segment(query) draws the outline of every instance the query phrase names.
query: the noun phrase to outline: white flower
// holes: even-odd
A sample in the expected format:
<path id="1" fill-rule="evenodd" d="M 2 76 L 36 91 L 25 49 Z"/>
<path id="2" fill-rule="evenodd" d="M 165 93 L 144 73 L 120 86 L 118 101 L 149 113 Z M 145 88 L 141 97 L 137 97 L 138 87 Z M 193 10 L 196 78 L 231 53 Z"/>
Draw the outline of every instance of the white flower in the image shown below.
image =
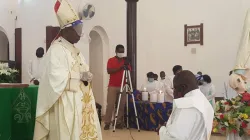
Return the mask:
<path id="1" fill-rule="evenodd" d="M 6 75 L 10 75 L 11 73 L 4 69 L 2 69 L 1 71 L 0 69 L 0 73 L 1 75 L 5 74 Z"/>
<path id="2" fill-rule="evenodd" d="M 8 69 L 10 73 L 16 73 L 19 72 L 15 69 L 12 69 L 10 68 Z"/>
<path id="3" fill-rule="evenodd" d="M 219 111 L 220 110 L 220 106 L 219 102 L 216 102 L 216 111 Z"/>
<path id="4" fill-rule="evenodd" d="M 223 123 L 226 124 L 224 125 L 228 127 L 229 126 L 228 122 Z"/>
<path id="5" fill-rule="evenodd" d="M 223 104 L 228 101 L 224 100 L 221 100 L 221 103 Z"/>
<path id="6" fill-rule="evenodd" d="M 0 63 L 0 69 L 5 69 L 9 68 L 8 63 Z"/>
<path id="7" fill-rule="evenodd" d="M 231 106 L 229 105 L 225 105 L 225 111 L 227 111 L 231 109 Z"/>

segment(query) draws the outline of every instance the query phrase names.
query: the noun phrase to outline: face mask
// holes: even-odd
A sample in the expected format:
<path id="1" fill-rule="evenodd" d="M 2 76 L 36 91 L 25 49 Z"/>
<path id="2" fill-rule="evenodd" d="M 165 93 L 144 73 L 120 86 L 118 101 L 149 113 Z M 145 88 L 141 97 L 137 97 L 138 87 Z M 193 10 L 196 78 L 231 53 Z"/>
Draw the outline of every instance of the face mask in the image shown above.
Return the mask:
<path id="1" fill-rule="evenodd" d="M 124 53 L 117 53 L 117 57 L 119 58 L 123 58 L 124 57 Z"/>
<path id="2" fill-rule="evenodd" d="M 148 80 L 150 83 L 154 81 L 154 78 L 148 78 Z"/>
<path id="3" fill-rule="evenodd" d="M 78 24 L 74 26 L 73 27 L 73 28 L 76 32 L 78 35 L 78 36 L 82 37 L 83 35 L 83 31 L 82 33 L 83 28 L 83 24 L 81 23 L 79 24 Z"/>

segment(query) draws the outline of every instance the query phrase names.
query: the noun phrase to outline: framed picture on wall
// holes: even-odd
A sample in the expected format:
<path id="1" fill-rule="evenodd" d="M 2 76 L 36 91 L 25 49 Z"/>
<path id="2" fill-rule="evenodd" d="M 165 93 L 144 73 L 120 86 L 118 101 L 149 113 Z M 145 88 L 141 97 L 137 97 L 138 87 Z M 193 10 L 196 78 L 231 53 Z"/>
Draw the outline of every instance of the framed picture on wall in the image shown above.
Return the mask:
<path id="1" fill-rule="evenodd" d="M 203 45 L 203 23 L 199 24 L 201 25 L 196 25 L 188 26 L 186 23 L 184 26 L 184 45 L 187 46 L 189 44 L 198 44 Z"/>

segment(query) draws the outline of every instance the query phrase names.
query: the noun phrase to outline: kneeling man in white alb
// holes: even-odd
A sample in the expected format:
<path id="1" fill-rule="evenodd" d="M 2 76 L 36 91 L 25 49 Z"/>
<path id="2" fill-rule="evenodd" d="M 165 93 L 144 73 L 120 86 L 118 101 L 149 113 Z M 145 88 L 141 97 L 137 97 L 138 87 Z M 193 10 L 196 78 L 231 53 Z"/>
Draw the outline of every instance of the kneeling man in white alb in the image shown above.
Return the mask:
<path id="1" fill-rule="evenodd" d="M 209 140 L 211 133 L 214 114 L 214 111 L 211 105 L 206 98 L 203 93 L 199 90 L 195 76 L 192 72 L 188 71 L 182 71 L 175 76 L 173 81 L 174 85 L 174 96 L 175 98 L 173 102 L 173 110 L 171 115 L 166 125 L 162 126 L 159 131 L 160 140 Z"/>

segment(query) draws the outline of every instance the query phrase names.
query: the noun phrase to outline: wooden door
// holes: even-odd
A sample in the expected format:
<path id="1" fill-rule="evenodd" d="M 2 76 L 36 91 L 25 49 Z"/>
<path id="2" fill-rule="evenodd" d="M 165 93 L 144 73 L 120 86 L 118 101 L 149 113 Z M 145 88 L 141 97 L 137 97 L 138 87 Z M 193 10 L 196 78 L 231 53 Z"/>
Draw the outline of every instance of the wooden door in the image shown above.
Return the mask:
<path id="1" fill-rule="evenodd" d="M 19 70 L 19 74 L 17 78 L 17 82 L 20 83 L 22 82 L 22 29 L 20 28 L 16 28 L 15 31 L 15 55 L 16 69 Z"/>
<path id="2" fill-rule="evenodd" d="M 7 49 L 8 54 L 7 55 L 9 61 L 10 59 L 10 54 L 9 43 L 7 45 L 8 48 Z"/>
<path id="3" fill-rule="evenodd" d="M 59 31 L 60 33 L 60 27 L 47 26 L 46 29 L 46 50 L 48 50 L 53 40 L 58 38 L 60 36 Z"/>

